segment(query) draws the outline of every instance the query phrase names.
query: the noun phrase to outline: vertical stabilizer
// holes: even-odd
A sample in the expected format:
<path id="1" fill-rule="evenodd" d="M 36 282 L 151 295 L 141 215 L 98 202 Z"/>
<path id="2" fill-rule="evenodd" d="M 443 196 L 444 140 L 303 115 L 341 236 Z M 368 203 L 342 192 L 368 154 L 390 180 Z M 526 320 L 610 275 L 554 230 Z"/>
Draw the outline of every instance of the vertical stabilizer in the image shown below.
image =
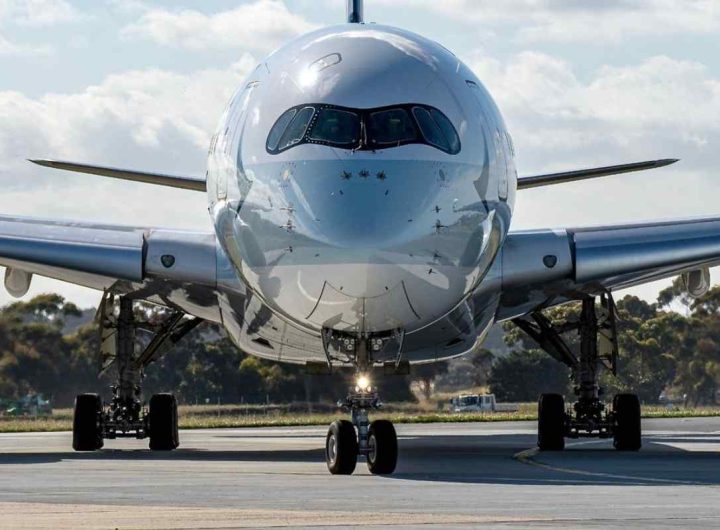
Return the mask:
<path id="1" fill-rule="evenodd" d="M 347 0 L 347 19 L 348 23 L 364 23 L 363 10 L 363 0 Z"/>

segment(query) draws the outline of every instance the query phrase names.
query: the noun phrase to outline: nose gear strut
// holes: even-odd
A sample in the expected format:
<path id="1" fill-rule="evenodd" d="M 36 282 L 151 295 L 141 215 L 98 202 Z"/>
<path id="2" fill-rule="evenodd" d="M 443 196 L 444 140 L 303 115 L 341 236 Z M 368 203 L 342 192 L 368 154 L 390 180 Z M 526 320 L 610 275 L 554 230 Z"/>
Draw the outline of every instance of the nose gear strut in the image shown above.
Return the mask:
<path id="1" fill-rule="evenodd" d="M 563 450 L 565 437 L 573 438 L 586 437 L 613 438 L 615 448 L 619 450 L 639 450 L 641 445 L 640 407 L 638 397 L 633 394 L 619 394 L 614 397 L 612 407 L 606 406 L 601 399 L 602 391 L 599 385 L 599 372 L 605 368 L 616 376 L 618 352 L 616 325 L 616 308 L 610 292 L 600 295 L 600 303 L 598 308 L 594 297 L 583 298 L 580 319 L 576 322 L 567 322 L 556 325 L 540 312 L 531 313 L 532 322 L 524 318 L 512 320 L 516 325 L 537 342 L 544 351 L 571 368 L 575 385 L 574 389 L 577 399 L 570 410 L 566 410 L 563 397 L 557 394 L 544 394 L 540 396 L 538 408 L 538 447 L 544 450 Z M 576 356 L 562 335 L 570 331 L 577 331 L 580 336 L 580 354 Z"/>

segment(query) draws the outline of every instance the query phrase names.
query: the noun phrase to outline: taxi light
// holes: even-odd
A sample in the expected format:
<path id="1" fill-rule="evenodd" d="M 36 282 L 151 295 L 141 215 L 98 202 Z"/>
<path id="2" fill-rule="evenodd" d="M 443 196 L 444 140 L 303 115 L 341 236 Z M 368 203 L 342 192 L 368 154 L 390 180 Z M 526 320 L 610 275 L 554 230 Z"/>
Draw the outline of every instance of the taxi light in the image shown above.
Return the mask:
<path id="1" fill-rule="evenodd" d="M 356 388 L 363 392 L 369 392 L 371 387 L 370 386 L 370 379 L 365 375 L 360 375 L 357 379 L 356 384 Z"/>

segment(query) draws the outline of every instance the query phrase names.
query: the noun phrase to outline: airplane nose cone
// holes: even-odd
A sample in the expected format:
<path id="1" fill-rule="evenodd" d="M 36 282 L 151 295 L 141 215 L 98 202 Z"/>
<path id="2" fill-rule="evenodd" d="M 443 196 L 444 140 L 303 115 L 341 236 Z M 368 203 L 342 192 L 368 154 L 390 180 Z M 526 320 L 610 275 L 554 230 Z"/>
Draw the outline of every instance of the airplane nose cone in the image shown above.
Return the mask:
<path id="1" fill-rule="evenodd" d="M 487 222 L 492 216 L 484 202 L 476 195 L 467 194 L 467 166 L 413 161 L 336 161 L 316 161 L 281 171 L 280 190 L 268 201 L 256 200 L 257 207 L 246 214 L 248 233 L 254 244 L 244 244 L 243 256 L 257 256 L 258 267 L 251 267 L 258 278 L 258 288 L 266 300 L 298 320 L 320 327 L 363 332 L 416 329 L 441 317 L 458 304 L 475 282 L 483 247 L 489 236 Z"/>

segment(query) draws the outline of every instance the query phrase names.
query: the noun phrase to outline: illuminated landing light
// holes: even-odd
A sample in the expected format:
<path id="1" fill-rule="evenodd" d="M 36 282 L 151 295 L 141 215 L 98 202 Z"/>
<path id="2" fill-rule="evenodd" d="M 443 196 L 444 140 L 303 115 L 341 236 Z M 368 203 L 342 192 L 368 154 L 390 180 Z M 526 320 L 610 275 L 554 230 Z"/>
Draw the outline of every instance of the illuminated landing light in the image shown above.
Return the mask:
<path id="1" fill-rule="evenodd" d="M 357 377 L 356 384 L 356 392 L 371 392 L 371 383 L 369 377 L 366 375 L 362 374 Z"/>

